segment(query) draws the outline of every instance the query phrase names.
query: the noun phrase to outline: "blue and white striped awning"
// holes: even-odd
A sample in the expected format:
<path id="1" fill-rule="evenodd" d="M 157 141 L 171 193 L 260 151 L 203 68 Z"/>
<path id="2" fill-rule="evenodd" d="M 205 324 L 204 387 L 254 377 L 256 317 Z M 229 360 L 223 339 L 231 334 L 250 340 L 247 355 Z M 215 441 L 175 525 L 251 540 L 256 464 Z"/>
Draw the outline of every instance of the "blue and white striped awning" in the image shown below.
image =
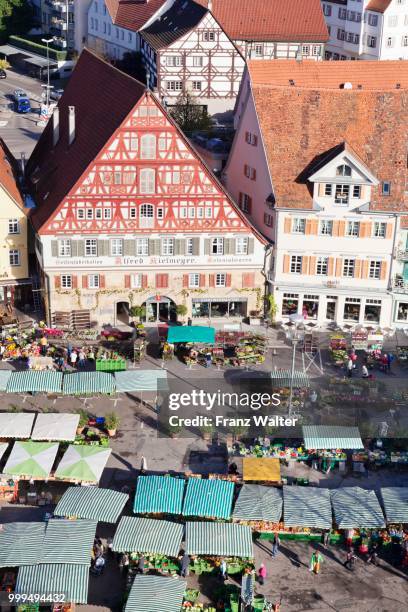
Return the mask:
<path id="1" fill-rule="evenodd" d="M 291 370 L 276 370 L 269 373 L 272 381 L 272 385 L 276 387 L 285 387 L 290 388 L 291 384 L 292 374 Z M 293 376 L 293 387 L 298 388 L 309 387 L 310 383 L 309 378 L 306 372 L 302 371 L 295 370 Z"/>
<path id="2" fill-rule="evenodd" d="M 366 490 L 359 487 L 342 487 L 342 488 L 331 491 L 331 498 L 334 514 L 335 523 L 339 529 L 364 528 L 380 528 L 385 526 L 382 510 L 374 490 Z"/>
<path id="3" fill-rule="evenodd" d="M 46 522 L 14 522 L 0 525 L 0 567 L 19 567 L 17 566 L 36 564 L 40 559 L 40 552 L 45 534 Z"/>
<path id="4" fill-rule="evenodd" d="M 134 507 L 134 512 L 138 514 L 152 514 L 156 513 L 175 514 L 181 514 L 185 480 L 168 476 L 138 476 Z"/>
<path id="5" fill-rule="evenodd" d="M 7 393 L 41 392 L 48 393 L 61 393 L 63 376 L 62 372 L 59 372 L 51 370 L 44 370 L 40 371 L 34 370 L 25 370 L 27 371 L 16 372 L 12 372 L 6 388 Z"/>
<path id="6" fill-rule="evenodd" d="M 408 523 L 408 487 L 388 487 L 380 489 L 385 512 L 386 519 L 388 523 Z"/>
<path id="7" fill-rule="evenodd" d="M 0 413 L 0 438 L 13 438 L 26 439 L 30 437 L 35 416 L 35 413 L 16 413 L 8 412 L 6 413 Z"/>
<path id="8" fill-rule="evenodd" d="M 234 490 L 234 483 L 227 480 L 190 478 L 188 481 L 185 499 L 183 509 L 183 515 L 186 516 L 227 519 L 231 518 L 231 513 Z"/>
<path id="9" fill-rule="evenodd" d="M 183 537 L 184 525 L 167 521 L 125 516 L 121 518 L 113 540 L 113 550 L 116 552 L 131 552 L 149 554 L 160 554 L 172 557 L 177 557 L 179 553 Z"/>
<path id="10" fill-rule="evenodd" d="M 244 484 L 239 493 L 233 514 L 233 520 L 252 521 L 267 521 L 275 523 L 281 521 L 283 504 L 282 497 L 282 492 L 280 488 L 249 484 Z"/>
<path id="11" fill-rule="evenodd" d="M 118 372 L 115 373 L 116 388 L 118 392 L 135 392 L 152 391 L 154 392 L 167 389 L 168 388 L 167 379 L 167 371 L 162 369 L 157 369 L 153 370 L 138 370 Z"/>
<path id="12" fill-rule="evenodd" d="M 332 512 L 330 500 L 330 493 L 329 489 L 323 489 L 315 487 L 297 486 L 283 486 L 283 521 L 285 526 L 290 527 L 305 527 L 323 529 L 331 529 L 332 525 Z"/>
<path id="13" fill-rule="evenodd" d="M 49 563 L 37 565 L 29 565 L 19 568 L 15 589 L 15 594 L 34 594 L 47 597 L 53 594 L 59 594 L 64 595 L 66 602 L 82 604 L 87 604 L 88 596 L 89 570 L 89 564 L 56 564 Z"/>
<path id="14" fill-rule="evenodd" d="M 108 489 L 88 486 L 73 486 L 68 488 L 58 503 L 54 513 L 57 516 L 73 517 L 111 523 L 116 523 L 121 513 L 129 498 L 127 494 Z"/>
<path id="15" fill-rule="evenodd" d="M 252 529 L 248 526 L 230 523 L 196 522 L 186 522 L 186 547 L 189 555 L 198 555 L 211 556 L 230 557 L 253 558 Z"/>
<path id="16" fill-rule="evenodd" d="M 125 608 L 125 612 L 180 612 L 187 584 L 184 580 L 166 577 L 147 575 L 136 575 L 127 600 Z"/>
<path id="17" fill-rule="evenodd" d="M 87 395 L 111 394 L 115 393 L 116 388 L 115 379 L 113 375 L 109 373 L 91 371 L 93 372 L 80 372 L 65 374 L 63 381 L 63 394 L 76 396 Z"/>
<path id="18" fill-rule="evenodd" d="M 364 447 L 358 427 L 354 427 L 331 425 L 306 425 L 302 427 L 303 433 L 304 445 L 307 450 L 316 450 L 347 449 L 356 450 L 363 449 Z"/>
<path id="19" fill-rule="evenodd" d="M 97 521 L 82 520 L 52 519 L 48 521 L 44 540 L 42 545 L 40 558 L 41 563 L 58 564 L 86 564 L 89 566 L 91 559 L 91 554 L 97 525 Z"/>

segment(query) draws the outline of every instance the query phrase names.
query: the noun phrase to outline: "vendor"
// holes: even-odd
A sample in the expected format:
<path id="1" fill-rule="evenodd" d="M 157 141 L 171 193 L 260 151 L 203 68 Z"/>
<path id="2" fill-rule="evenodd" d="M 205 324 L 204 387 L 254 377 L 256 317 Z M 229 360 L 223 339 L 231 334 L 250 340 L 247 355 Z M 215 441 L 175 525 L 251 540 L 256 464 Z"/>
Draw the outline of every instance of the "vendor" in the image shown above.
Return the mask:
<path id="1" fill-rule="evenodd" d="M 47 352 L 48 342 L 47 338 L 43 335 L 40 340 L 41 354 L 43 356 L 45 356 Z"/>

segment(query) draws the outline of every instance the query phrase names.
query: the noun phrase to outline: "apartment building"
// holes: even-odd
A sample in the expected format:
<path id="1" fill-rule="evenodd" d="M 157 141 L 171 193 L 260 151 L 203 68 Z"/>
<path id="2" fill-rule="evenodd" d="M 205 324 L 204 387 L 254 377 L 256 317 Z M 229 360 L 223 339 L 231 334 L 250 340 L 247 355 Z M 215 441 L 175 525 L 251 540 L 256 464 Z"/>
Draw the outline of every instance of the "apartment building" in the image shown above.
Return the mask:
<path id="1" fill-rule="evenodd" d="M 91 4 L 91 0 L 40 0 L 38 12 L 41 19 L 41 26 L 44 33 L 53 37 L 53 44 L 63 50 L 73 50 L 80 52 L 86 43 L 87 33 L 87 16 L 88 10 Z"/>

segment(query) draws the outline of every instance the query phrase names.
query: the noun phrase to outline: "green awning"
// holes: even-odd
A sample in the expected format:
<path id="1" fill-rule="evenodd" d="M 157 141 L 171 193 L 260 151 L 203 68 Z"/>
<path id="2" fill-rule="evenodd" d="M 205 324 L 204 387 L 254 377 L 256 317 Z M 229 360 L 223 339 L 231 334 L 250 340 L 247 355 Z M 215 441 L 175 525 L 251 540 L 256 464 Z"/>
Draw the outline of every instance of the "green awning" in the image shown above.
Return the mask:
<path id="1" fill-rule="evenodd" d="M 134 507 L 134 512 L 141 514 L 156 513 L 181 514 L 185 480 L 168 476 L 138 476 Z"/>
<path id="2" fill-rule="evenodd" d="M 9 380 L 12 373 L 12 371 L 10 370 L 0 370 L 0 391 L 6 391 Z"/>
<path id="3" fill-rule="evenodd" d="M 125 608 L 125 612 L 180 612 L 187 583 L 183 580 L 176 580 L 173 578 L 149 575 L 136 575 L 127 600 Z"/>
<path id="4" fill-rule="evenodd" d="M 31 441 L 16 441 L 9 457 L 3 471 L 5 474 L 23 477 L 30 479 L 45 479 L 49 476 L 57 454 L 59 445 L 55 443 L 35 442 Z"/>
<path id="5" fill-rule="evenodd" d="M 253 553 L 252 532 L 250 527 L 242 525 L 230 523 L 194 522 L 186 522 L 186 547 L 189 555 L 196 555 L 230 557 L 253 558 Z"/>
<path id="6" fill-rule="evenodd" d="M 290 388 L 291 384 L 292 372 L 289 370 L 275 370 L 270 373 L 271 380 L 274 387 L 285 387 Z M 299 371 L 295 370 L 293 376 L 293 387 L 296 388 L 309 387 L 310 383 L 308 375 L 303 371 Z"/>
<path id="7" fill-rule="evenodd" d="M 15 567 L 34 564 L 38 562 L 39 554 L 45 534 L 46 522 L 13 522 L 0 525 L 0 567 Z"/>
<path id="8" fill-rule="evenodd" d="M 90 564 L 91 558 L 91 554 L 97 525 L 97 521 L 60 519 L 49 519 L 41 551 L 40 562 L 54 564 Z"/>
<path id="9" fill-rule="evenodd" d="M 21 439 L 30 437 L 35 417 L 35 413 L 18 413 L 8 412 L 6 413 L 0 413 L 0 438 L 19 438 Z"/>
<path id="10" fill-rule="evenodd" d="M 180 549 L 183 536 L 183 525 L 167 521 L 125 516 L 121 518 L 113 540 L 113 550 L 116 552 L 135 552 L 149 554 L 160 554 L 172 557 L 177 557 Z"/>
<path id="11" fill-rule="evenodd" d="M 40 565 L 28 565 L 19 569 L 15 588 L 15 594 L 37 594 L 47 596 L 51 594 L 65 594 L 65 602 L 71 602 L 81 604 L 87 604 L 88 596 L 89 570 L 89 565 L 81 564 L 42 564 Z"/>
<path id="12" fill-rule="evenodd" d="M 408 523 L 408 487 L 388 487 L 380 489 L 384 507 L 386 519 L 388 523 Z"/>
<path id="13" fill-rule="evenodd" d="M 127 494 L 108 489 L 86 486 L 79 486 L 77 487 L 69 487 L 64 494 L 58 504 L 54 512 L 55 516 L 63 516 L 80 518 L 110 523 L 116 523 L 121 513 L 129 498 Z"/>
<path id="14" fill-rule="evenodd" d="M 229 481 L 213 479 L 209 480 L 196 478 L 190 478 L 188 481 L 185 499 L 183 509 L 183 516 L 189 516 L 224 519 L 230 519 L 231 513 L 234 490 L 234 483 Z"/>
<path id="15" fill-rule="evenodd" d="M 244 484 L 239 493 L 233 514 L 233 519 L 247 521 L 263 521 L 278 522 L 281 520 L 283 503 L 282 498 L 282 492 L 280 488 L 248 484 Z"/>
<path id="16" fill-rule="evenodd" d="M 349 449 L 356 450 L 364 448 L 358 427 L 353 427 L 329 425 L 309 425 L 302 428 L 303 432 L 304 445 L 307 450 L 314 450 Z"/>
<path id="17" fill-rule="evenodd" d="M 90 371 L 92 372 L 79 372 L 67 374 L 64 375 L 63 384 L 63 395 L 77 395 L 75 396 L 88 395 L 111 394 L 115 393 L 116 388 L 114 376 L 110 373 Z"/>
<path id="18" fill-rule="evenodd" d="M 329 489 L 323 489 L 315 487 L 293 486 L 283 486 L 283 521 L 286 527 L 305 527 L 323 529 L 331 529 L 332 525 L 332 512 Z"/>
<path id="19" fill-rule="evenodd" d="M 59 464 L 55 474 L 56 478 L 80 482 L 98 483 L 111 453 L 111 449 L 106 447 L 82 445 L 74 445 L 70 444 Z"/>
<path id="20" fill-rule="evenodd" d="M 114 373 L 117 392 L 129 392 L 158 391 L 168 389 L 167 380 L 167 370 L 158 369 L 156 370 L 133 370 Z"/>
<path id="21" fill-rule="evenodd" d="M 215 329 L 211 327 L 199 326 L 176 326 L 168 328 L 168 335 L 167 339 L 169 343 L 192 343 L 215 344 Z"/>
<path id="22" fill-rule="evenodd" d="M 363 528 L 380 528 L 385 526 L 382 510 L 374 490 L 366 490 L 359 487 L 343 487 L 330 492 L 336 526 L 340 529 Z"/>
<path id="23" fill-rule="evenodd" d="M 50 393 L 61 393 L 63 376 L 62 372 L 50 370 L 36 371 L 38 370 L 25 370 L 27 371 L 16 372 L 12 372 L 6 388 L 7 393 L 39 392 Z"/>

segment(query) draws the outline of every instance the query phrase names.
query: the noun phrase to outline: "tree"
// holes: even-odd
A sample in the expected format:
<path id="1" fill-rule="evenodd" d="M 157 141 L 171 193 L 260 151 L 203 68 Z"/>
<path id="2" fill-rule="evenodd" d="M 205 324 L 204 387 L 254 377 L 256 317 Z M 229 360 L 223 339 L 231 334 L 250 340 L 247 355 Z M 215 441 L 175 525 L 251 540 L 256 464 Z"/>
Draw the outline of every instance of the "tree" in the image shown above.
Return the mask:
<path id="1" fill-rule="evenodd" d="M 0 59 L 0 70 L 6 70 L 10 68 L 10 66 L 9 62 L 5 59 Z"/>
<path id="2" fill-rule="evenodd" d="M 31 4 L 25 0 L 0 0 L 0 41 L 5 42 L 9 36 L 14 34 L 19 35 L 24 35 L 31 29 L 37 25 L 34 10 Z"/>
<path id="3" fill-rule="evenodd" d="M 196 103 L 194 99 L 189 92 L 187 92 L 179 97 L 175 105 L 169 108 L 169 113 L 183 132 L 187 133 L 192 132 L 197 130 L 202 131 L 210 131 L 212 128 L 212 121 L 206 109 L 202 106 Z"/>
<path id="4" fill-rule="evenodd" d="M 273 321 L 274 323 L 278 308 L 275 298 L 273 294 L 269 294 L 267 297 L 268 301 L 268 315 L 272 323 Z"/>

